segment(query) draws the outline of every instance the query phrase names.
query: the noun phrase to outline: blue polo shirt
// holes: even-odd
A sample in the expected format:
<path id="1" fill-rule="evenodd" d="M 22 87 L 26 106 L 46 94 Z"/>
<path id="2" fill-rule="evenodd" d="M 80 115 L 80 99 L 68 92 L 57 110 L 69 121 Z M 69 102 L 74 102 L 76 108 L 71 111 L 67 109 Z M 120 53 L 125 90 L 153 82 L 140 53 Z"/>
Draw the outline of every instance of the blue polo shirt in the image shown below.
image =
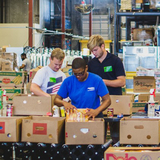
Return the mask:
<path id="1" fill-rule="evenodd" d="M 73 75 L 65 79 L 59 89 L 57 94 L 63 98 L 65 98 L 70 97 L 72 105 L 73 105 L 77 108 L 88 108 L 95 109 L 99 107 L 100 105 L 100 98 L 109 93 L 108 90 L 101 77 L 92 73 L 89 73 L 89 74 L 86 80 L 82 82 L 78 81 L 78 79 Z"/>

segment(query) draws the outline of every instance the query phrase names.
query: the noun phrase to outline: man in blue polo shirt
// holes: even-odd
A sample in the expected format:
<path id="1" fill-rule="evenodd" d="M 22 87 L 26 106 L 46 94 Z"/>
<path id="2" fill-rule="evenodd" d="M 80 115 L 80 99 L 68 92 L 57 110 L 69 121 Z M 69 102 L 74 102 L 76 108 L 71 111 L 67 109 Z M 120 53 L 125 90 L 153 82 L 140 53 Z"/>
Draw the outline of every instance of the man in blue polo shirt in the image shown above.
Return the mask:
<path id="1" fill-rule="evenodd" d="M 102 78 L 108 89 L 110 95 L 122 95 L 122 88 L 125 84 L 125 72 L 124 67 L 120 58 L 110 53 L 105 50 L 105 43 L 103 38 L 99 35 L 94 35 L 90 37 L 90 38 L 87 45 L 88 48 L 92 53 L 95 57 L 91 60 L 89 61 L 88 66 L 88 72 L 90 72 L 94 73 L 98 75 Z M 111 133 L 113 128 L 114 128 L 114 134 L 111 135 L 114 143 L 118 141 L 119 139 L 119 133 L 115 134 L 117 132 L 119 132 L 119 124 L 116 126 L 115 122 L 112 126 L 110 122 Z"/>
<path id="2" fill-rule="evenodd" d="M 103 81 L 101 77 L 95 74 L 87 72 L 88 68 L 86 64 L 84 59 L 80 58 L 75 58 L 72 63 L 72 67 L 73 75 L 65 79 L 59 89 L 55 98 L 54 103 L 58 106 L 64 106 L 66 110 L 78 108 L 82 109 L 86 108 L 88 111 L 86 114 L 94 119 L 96 117 L 103 117 L 102 111 L 106 109 L 111 104 L 110 97 L 108 90 Z M 64 101 L 63 99 L 67 98 L 68 96 L 71 100 L 71 103 Z M 100 103 L 100 96 L 102 99 L 102 103 Z"/>

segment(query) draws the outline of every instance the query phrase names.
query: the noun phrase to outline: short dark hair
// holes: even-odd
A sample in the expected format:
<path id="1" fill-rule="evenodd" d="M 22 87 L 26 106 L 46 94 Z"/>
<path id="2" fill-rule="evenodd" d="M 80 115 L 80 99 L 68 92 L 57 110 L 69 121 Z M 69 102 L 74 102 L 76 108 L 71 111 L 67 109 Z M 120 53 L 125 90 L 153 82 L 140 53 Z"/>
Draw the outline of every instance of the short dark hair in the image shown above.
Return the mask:
<path id="1" fill-rule="evenodd" d="M 83 68 L 85 69 L 86 67 L 86 63 L 84 59 L 80 58 L 75 58 L 72 63 L 72 69 L 76 69 Z"/>
<path id="2" fill-rule="evenodd" d="M 26 55 L 27 54 L 23 53 L 20 55 L 26 57 Z"/>

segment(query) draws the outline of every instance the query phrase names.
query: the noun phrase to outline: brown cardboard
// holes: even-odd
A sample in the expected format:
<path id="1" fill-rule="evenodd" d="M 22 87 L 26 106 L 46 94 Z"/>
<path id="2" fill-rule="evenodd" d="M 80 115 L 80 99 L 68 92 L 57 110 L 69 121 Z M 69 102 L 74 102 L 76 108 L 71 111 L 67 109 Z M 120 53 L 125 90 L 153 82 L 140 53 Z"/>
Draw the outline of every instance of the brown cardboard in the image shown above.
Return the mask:
<path id="1" fill-rule="evenodd" d="M 20 140 L 20 135 L 21 129 L 22 119 L 26 118 L 30 118 L 28 117 L 17 117 L 13 116 L 15 117 L 0 117 L 0 128 L 1 126 L 0 135 L 0 142 L 19 142 Z"/>
<path id="2" fill-rule="evenodd" d="M 160 156 L 160 147 L 109 147 L 104 153 L 104 160 L 158 160 Z"/>
<path id="3" fill-rule="evenodd" d="M 155 93 L 155 95 L 154 100 L 159 103 L 157 104 L 160 104 L 160 93 Z"/>
<path id="4" fill-rule="evenodd" d="M 148 145 L 159 144 L 160 140 L 160 120 L 158 119 L 154 119 L 140 118 L 142 119 L 134 118 L 124 118 L 120 120 L 120 144 L 146 144 Z"/>
<path id="5" fill-rule="evenodd" d="M 139 94 L 138 98 L 138 102 L 148 102 L 149 100 L 149 94 Z"/>
<path id="6" fill-rule="evenodd" d="M 44 66 L 39 66 L 35 68 L 30 70 L 29 75 L 29 82 L 33 82 L 32 81 L 37 71 L 43 67 Z"/>
<path id="7" fill-rule="evenodd" d="M 63 143 L 64 141 L 64 130 L 65 118 L 61 117 L 46 117 L 38 116 L 34 116 L 30 119 L 26 120 L 24 119 L 22 123 L 22 137 L 21 141 L 23 142 L 27 142 L 52 143 Z"/>
<path id="8" fill-rule="evenodd" d="M 65 125 L 65 143 L 71 145 L 80 145 L 97 144 L 104 144 L 105 139 L 104 136 L 104 120 L 100 118 L 95 118 L 95 120 L 94 121 L 82 122 L 66 122 Z"/>
<path id="9" fill-rule="evenodd" d="M 140 112 L 144 112 L 145 110 L 145 108 L 146 102 L 136 102 L 132 103 L 132 113 Z"/>
<path id="10" fill-rule="evenodd" d="M 0 72 L 0 86 L 3 87 L 23 87 L 24 77 L 24 73 L 22 72 Z"/>
<path id="11" fill-rule="evenodd" d="M 13 99 L 13 103 L 14 109 L 13 114 L 16 115 L 47 115 L 47 112 L 51 112 L 51 97 L 39 96 L 23 95 L 19 95 L 21 96 L 15 96 Z"/>
<path id="12" fill-rule="evenodd" d="M 13 103 L 13 99 L 14 97 L 23 93 L 23 89 L 21 88 L 3 88 L 1 89 L 0 90 L 4 89 L 6 92 L 6 97 L 7 103 L 13 104 L 11 103 Z"/>
<path id="13" fill-rule="evenodd" d="M 132 112 L 132 99 L 133 99 L 132 95 L 110 95 L 111 101 L 111 106 L 110 104 L 109 108 L 113 108 L 113 114 L 116 115 L 121 114 L 126 115 L 130 115 Z M 106 109 L 103 113 L 103 114 L 107 114 L 107 110 L 109 109 Z"/>
<path id="14" fill-rule="evenodd" d="M 136 76 L 135 78 L 134 76 L 133 83 L 133 92 L 136 93 L 142 93 L 146 92 L 144 93 L 149 93 L 150 89 L 154 89 L 155 87 L 155 78 L 151 76 Z"/>
<path id="15" fill-rule="evenodd" d="M 67 67 L 62 69 L 62 72 L 64 72 L 67 78 L 68 77 L 72 75 L 72 66 L 67 66 Z"/>
<path id="16" fill-rule="evenodd" d="M 149 93 L 147 94 L 139 94 L 138 98 L 138 102 L 148 102 L 149 100 L 150 94 Z M 160 93 L 155 93 L 154 101 L 160 103 Z"/>
<path id="17" fill-rule="evenodd" d="M 154 28 L 136 28 L 134 29 L 133 30 L 133 40 L 140 40 L 153 39 L 154 33 Z"/>

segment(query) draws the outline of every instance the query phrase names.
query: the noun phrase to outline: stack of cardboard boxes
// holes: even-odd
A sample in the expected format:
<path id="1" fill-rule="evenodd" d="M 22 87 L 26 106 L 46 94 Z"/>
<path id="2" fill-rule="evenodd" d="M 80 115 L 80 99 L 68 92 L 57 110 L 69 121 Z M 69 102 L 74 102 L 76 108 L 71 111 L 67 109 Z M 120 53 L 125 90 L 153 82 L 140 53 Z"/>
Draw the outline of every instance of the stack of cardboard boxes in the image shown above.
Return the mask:
<path id="1" fill-rule="evenodd" d="M 0 72 L 0 88 L 6 90 L 7 102 L 8 103 L 13 103 L 13 99 L 15 96 L 23 93 L 24 77 L 24 73 L 22 72 L 16 72 L 13 71 L 9 72 Z"/>

